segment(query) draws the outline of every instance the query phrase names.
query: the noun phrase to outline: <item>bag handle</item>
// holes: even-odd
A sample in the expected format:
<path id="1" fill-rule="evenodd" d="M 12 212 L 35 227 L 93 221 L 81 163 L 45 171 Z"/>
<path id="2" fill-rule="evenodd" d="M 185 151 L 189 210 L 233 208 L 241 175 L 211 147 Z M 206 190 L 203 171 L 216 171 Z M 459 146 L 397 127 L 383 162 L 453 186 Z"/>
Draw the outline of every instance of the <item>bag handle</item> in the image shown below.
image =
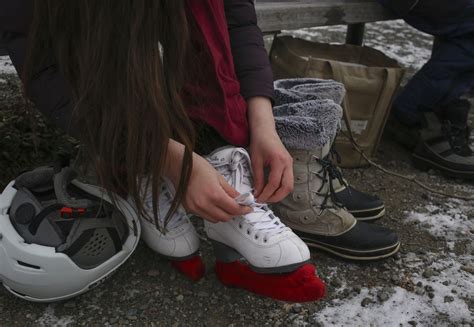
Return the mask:
<path id="1" fill-rule="evenodd" d="M 343 110 L 343 117 L 348 133 L 349 137 L 351 141 L 355 142 L 351 126 L 351 122 L 352 120 L 350 114 L 350 106 L 347 100 L 346 101 L 346 96 L 344 96 L 341 106 Z M 333 74 L 334 79 L 338 82 L 344 84 L 344 76 L 342 72 L 342 65 L 338 61 L 328 60 L 327 61 Z"/>

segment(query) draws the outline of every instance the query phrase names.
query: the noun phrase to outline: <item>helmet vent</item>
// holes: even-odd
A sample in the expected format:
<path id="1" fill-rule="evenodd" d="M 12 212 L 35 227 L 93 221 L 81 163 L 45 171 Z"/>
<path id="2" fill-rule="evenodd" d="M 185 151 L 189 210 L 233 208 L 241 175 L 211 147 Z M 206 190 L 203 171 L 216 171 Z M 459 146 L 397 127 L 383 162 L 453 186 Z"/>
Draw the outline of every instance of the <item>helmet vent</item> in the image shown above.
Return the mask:
<path id="1" fill-rule="evenodd" d="M 26 263 L 21 261 L 17 261 L 18 264 L 25 267 L 38 270 L 41 270 L 41 267 L 34 265 Z"/>
<path id="2" fill-rule="evenodd" d="M 100 256 L 107 244 L 108 239 L 106 235 L 105 236 L 102 232 L 95 230 L 94 234 L 85 247 L 85 254 L 91 257 L 95 257 Z"/>

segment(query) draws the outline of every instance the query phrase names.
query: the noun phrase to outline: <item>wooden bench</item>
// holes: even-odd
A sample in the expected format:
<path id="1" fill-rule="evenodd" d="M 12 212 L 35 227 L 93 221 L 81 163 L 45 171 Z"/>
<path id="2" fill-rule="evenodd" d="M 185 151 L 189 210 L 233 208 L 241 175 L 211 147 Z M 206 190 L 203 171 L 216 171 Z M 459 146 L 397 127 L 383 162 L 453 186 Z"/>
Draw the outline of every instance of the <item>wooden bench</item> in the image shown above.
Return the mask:
<path id="1" fill-rule="evenodd" d="M 267 34 L 275 34 L 283 30 L 290 30 L 310 27 L 336 25 L 348 25 L 346 42 L 350 44 L 361 45 L 363 41 L 365 23 L 379 21 L 395 19 L 396 17 L 386 10 L 375 0 L 275 0 L 257 0 L 256 7 L 259 25 L 263 32 Z"/>

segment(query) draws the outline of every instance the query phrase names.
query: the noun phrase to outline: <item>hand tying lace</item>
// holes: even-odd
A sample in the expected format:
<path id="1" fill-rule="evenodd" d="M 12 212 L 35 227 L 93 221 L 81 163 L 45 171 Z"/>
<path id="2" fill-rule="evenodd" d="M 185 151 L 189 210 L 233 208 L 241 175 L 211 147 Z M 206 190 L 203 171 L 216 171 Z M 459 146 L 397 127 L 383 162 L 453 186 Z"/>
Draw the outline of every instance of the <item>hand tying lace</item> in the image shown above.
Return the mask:
<path id="1" fill-rule="evenodd" d="M 254 192 L 253 183 L 252 172 L 250 164 L 250 158 L 247 152 L 237 147 L 233 152 L 230 160 L 226 160 L 222 158 L 215 157 L 208 159 L 211 164 L 224 178 L 242 194 L 235 199 L 239 204 L 254 207 L 254 212 L 243 216 L 234 217 L 239 220 L 239 228 L 244 228 L 245 224 L 247 227 L 247 234 L 254 234 L 254 237 L 257 239 L 263 236 L 263 241 L 267 242 L 270 237 L 283 232 L 289 229 L 273 213 L 266 204 L 257 203 L 252 193 Z"/>
<path id="2" fill-rule="evenodd" d="M 237 203 L 254 208 L 254 212 L 246 215 L 239 224 L 239 228 L 243 228 L 244 222 L 252 227 L 246 232 L 250 234 L 251 229 L 255 230 L 255 239 L 258 239 L 263 233 L 264 239 L 262 240 L 266 243 L 270 237 L 283 232 L 289 230 L 272 211 L 266 204 L 256 203 L 254 196 L 250 193 L 245 193 L 240 195 L 235 199 Z"/>

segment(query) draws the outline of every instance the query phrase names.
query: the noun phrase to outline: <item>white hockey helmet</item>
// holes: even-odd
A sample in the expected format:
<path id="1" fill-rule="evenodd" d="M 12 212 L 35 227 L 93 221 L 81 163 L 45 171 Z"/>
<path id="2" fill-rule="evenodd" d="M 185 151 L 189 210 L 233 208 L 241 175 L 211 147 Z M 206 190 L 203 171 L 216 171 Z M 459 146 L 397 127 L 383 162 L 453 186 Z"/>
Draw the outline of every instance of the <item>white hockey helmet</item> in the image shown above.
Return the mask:
<path id="1" fill-rule="evenodd" d="M 9 184 L 0 196 L 0 280 L 8 291 L 17 296 L 26 300 L 38 302 L 53 302 L 67 299 L 86 292 L 105 281 L 114 271 L 126 261 L 135 249 L 140 239 L 140 225 L 136 211 L 122 198 L 115 196 L 113 201 L 102 188 L 77 181 L 71 168 L 62 168 L 42 167 L 21 175 Z"/>

